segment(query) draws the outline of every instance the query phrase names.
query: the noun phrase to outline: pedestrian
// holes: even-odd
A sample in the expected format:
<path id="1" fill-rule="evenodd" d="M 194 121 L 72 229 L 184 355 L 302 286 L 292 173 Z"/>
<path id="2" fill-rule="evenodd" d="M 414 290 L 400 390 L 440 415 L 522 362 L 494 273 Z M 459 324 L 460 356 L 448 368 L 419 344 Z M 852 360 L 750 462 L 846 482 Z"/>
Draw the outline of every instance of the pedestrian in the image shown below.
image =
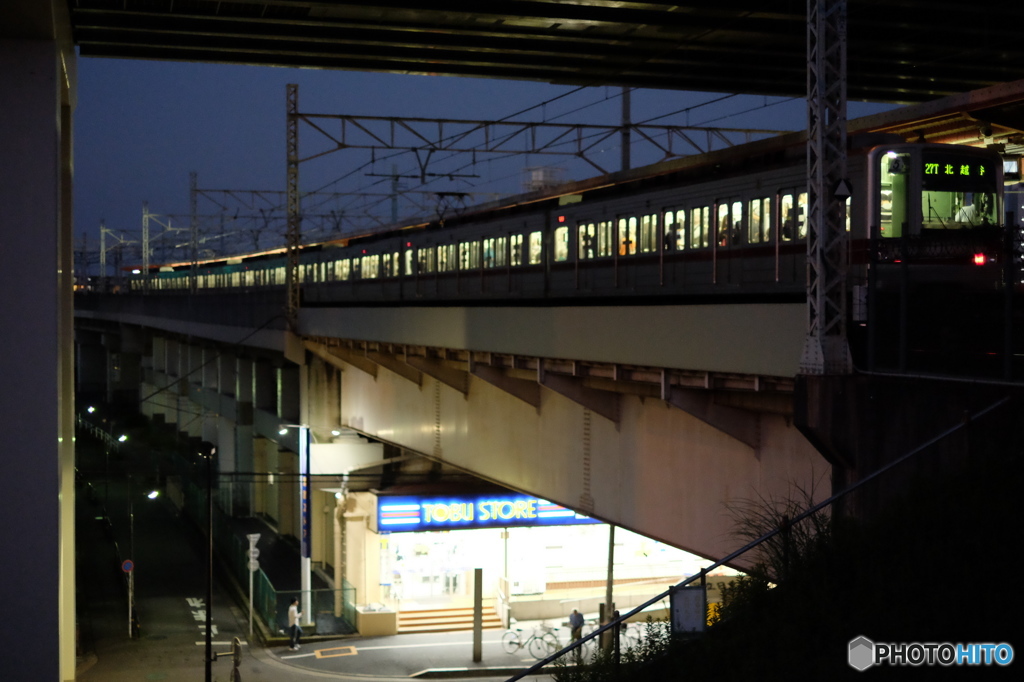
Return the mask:
<path id="1" fill-rule="evenodd" d="M 290 649 L 294 651 L 299 650 L 300 646 L 299 642 L 302 632 L 300 625 L 299 625 L 302 614 L 298 609 L 298 597 L 292 599 L 288 612 L 288 618 L 290 637 Z"/>
<path id="2" fill-rule="evenodd" d="M 582 629 L 584 622 L 584 618 L 578 610 L 574 609 L 569 617 L 569 624 L 571 632 L 571 640 L 576 641 L 580 639 L 582 635 Z"/>

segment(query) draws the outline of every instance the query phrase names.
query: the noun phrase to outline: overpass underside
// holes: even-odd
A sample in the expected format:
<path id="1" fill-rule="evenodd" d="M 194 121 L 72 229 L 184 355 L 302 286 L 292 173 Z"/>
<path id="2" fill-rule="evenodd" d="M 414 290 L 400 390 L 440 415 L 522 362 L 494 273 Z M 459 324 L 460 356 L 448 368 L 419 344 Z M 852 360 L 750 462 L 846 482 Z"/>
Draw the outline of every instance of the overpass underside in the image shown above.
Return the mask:
<path id="1" fill-rule="evenodd" d="M 793 380 L 804 314 L 803 305 L 771 305 L 539 308 L 323 308 L 302 310 L 299 336 L 280 330 L 214 324 L 216 312 L 232 307 L 224 301 L 194 297 L 187 316 L 170 300 L 139 307 L 119 296 L 118 310 L 81 306 L 79 328 L 103 330 L 121 340 L 105 345 L 123 369 L 138 356 L 138 384 L 122 369 L 122 390 L 151 398 L 142 410 L 179 422 L 179 428 L 219 446 L 222 474 L 259 468 L 274 458 L 280 471 L 297 471 L 294 437 L 277 434 L 280 423 L 309 424 L 315 440 L 325 444 L 339 427 L 383 443 L 392 477 L 396 467 L 434 467 L 434 471 L 461 472 L 553 502 L 707 557 L 720 557 L 740 546 L 730 505 L 743 500 L 799 497 L 811 489 L 824 498 L 831 490 L 831 467 L 793 425 Z M 255 489 L 235 486 L 233 508 L 240 513 L 266 503 Z M 292 528 L 294 501 L 282 500 L 270 516 L 283 517 L 282 531 Z M 319 488 L 337 487 L 339 476 L 318 478 Z M 174 400 L 150 397 L 173 386 Z M 183 420 L 181 414 L 207 415 Z"/>

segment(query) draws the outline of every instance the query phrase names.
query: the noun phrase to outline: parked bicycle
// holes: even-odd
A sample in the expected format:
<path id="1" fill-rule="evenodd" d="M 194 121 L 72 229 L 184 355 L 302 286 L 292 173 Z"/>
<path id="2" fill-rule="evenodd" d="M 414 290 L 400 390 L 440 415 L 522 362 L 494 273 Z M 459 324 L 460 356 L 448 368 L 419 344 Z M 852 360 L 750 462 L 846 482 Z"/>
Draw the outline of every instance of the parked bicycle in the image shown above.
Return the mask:
<path id="1" fill-rule="evenodd" d="M 559 628 L 542 624 L 533 629 L 535 630 L 526 637 L 522 628 L 515 627 L 505 632 L 502 638 L 502 646 L 507 653 L 512 654 L 521 649 L 525 648 L 536 659 L 542 659 L 561 649 L 562 647 L 557 634 Z"/>

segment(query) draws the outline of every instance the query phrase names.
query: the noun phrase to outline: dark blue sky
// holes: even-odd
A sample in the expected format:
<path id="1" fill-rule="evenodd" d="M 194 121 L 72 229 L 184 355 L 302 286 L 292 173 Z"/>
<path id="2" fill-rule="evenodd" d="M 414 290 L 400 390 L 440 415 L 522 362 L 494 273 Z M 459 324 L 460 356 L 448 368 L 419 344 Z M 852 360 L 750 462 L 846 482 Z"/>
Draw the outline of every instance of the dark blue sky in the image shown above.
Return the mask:
<path id="1" fill-rule="evenodd" d="M 189 210 L 189 171 L 197 171 L 199 188 L 284 190 L 285 184 L 285 84 L 299 84 L 299 111 L 310 113 L 496 120 L 572 91 L 576 88 L 527 82 L 146 61 L 79 59 L 78 104 L 75 117 L 75 236 L 79 247 L 84 232 L 95 247 L 101 221 L 129 241 L 140 239 L 142 201 L 148 201 L 151 212 L 180 215 L 171 222 L 184 228 Z M 656 121 L 660 124 L 796 129 L 803 126 L 805 102 L 739 96 L 708 106 L 697 106 L 722 97 L 714 94 L 665 91 L 634 91 L 632 115 L 634 123 L 691 107 L 691 111 Z M 387 152 L 377 152 L 374 167 L 352 172 L 369 161 L 368 152 L 336 153 L 301 166 L 301 191 L 324 188 L 337 192 L 371 187 L 378 192 L 385 191 L 388 182 L 365 172 L 389 172 L 394 163 L 402 173 L 411 173 L 416 165 L 411 155 L 386 160 Z M 532 156 L 488 163 L 481 154 L 472 170 L 481 177 L 473 180 L 435 181 L 431 189 L 513 193 L 520 187 L 525 168 L 553 163 L 564 167 L 569 180 L 596 174 L 588 165 L 569 159 Z M 618 124 L 621 114 L 620 89 L 595 86 L 519 116 L 517 120 Z M 608 142 L 601 165 L 617 170 L 620 152 L 613 140 Z M 318 137 L 304 127 L 300 129 L 300 150 L 306 155 Z M 637 146 L 633 166 L 658 159 Z M 851 117 L 884 107 L 851 104 Z M 351 173 L 344 182 L 330 182 Z"/>

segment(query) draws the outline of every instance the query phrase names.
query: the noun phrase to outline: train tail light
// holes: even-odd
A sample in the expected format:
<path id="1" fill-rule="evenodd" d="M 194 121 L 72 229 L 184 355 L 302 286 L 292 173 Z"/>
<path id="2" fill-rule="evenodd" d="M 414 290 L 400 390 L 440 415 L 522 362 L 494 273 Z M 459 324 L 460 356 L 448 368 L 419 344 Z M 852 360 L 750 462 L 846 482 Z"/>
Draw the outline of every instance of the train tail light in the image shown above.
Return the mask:
<path id="1" fill-rule="evenodd" d="M 978 266 L 983 266 L 987 261 L 987 256 L 983 253 L 975 253 L 973 257 L 973 263 Z"/>

